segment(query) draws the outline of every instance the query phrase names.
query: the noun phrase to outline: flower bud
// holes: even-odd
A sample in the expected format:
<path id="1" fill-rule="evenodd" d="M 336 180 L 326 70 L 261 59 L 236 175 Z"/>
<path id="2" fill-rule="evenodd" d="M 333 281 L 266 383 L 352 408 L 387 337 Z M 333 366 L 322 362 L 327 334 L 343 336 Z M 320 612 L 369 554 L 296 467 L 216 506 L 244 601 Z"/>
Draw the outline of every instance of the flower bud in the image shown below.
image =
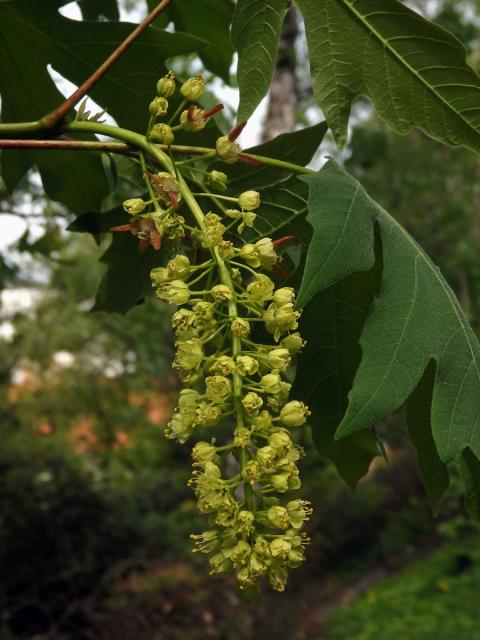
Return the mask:
<path id="1" fill-rule="evenodd" d="M 280 430 L 271 434 L 268 441 L 270 446 L 274 448 L 278 456 L 282 456 L 286 455 L 293 445 L 292 441 L 289 434 L 284 431 Z"/>
<path id="2" fill-rule="evenodd" d="M 267 566 L 261 557 L 255 552 L 250 555 L 249 562 L 249 567 L 250 573 L 253 577 L 257 579 L 266 572 Z"/>
<path id="3" fill-rule="evenodd" d="M 195 369 L 201 363 L 203 356 L 202 344 L 200 340 L 195 338 L 179 342 L 175 362 L 180 368 L 186 370 Z"/>
<path id="4" fill-rule="evenodd" d="M 179 374 L 180 378 L 185 384 L 192 385 L 198 383 L 201 377 L 199 370 L 185 370 L 177 366 L 175 362 L 173 366 L 179 369 Z"/>
<path id="5" fill-rule="evenodd" d="M 274 395 L 279 393 L 281 389 L 280 385 L 281 381 L 280 375 L 276 372 L 272 372 L 263 376 L 260 381 L 260 385 L 265 393 L 272 394 Z"/>
<path id="6" fill-rule="evenodd" d="M 258 449 L 256 453 L 256 459 L 258 463 L 263 469 L 268 470 L 272 469 L 276 456 L 276 451 L 271 446 L 267 445 Z"/>
<path id="7" fill-rule="evenodd" d="M 281 471 L 289 474 L 290 476 L 297 477 L 299 476 L 299 472 L 298 468 L 294 462 L 289 458 L 293 454 L 298 454 L 297 449 L 292 449 L 285 457 L 277 459 L 277 464 Z"/>
<path id="8" fill-rule="evenodd" d="M 162 117 L 167 113 L 169 104 L 167 98 L 160 96 L 156 96 L 150 103 L 149 108 L 149 112 L 151 116 L 156 117 Z"/>
<path id="9" fill-rule="evenodd" d="M 236 545 L 233 550 L 230 557 L 232 561 L 235 566 L 241 565 L 245 565 L 250 555 L 251 551 L 251 547 L 246 541 L 240 540 Z"/>
<path id="10" fill-rule="evenodd" d="M 231 384 L 229 379 L 223 376 L 216 375 L 206 377 L 205 381 L 206 387 L 206 393 L 207 397 L 213 400 L 217 401 L 221 401 L 231 394 Z"/>
<path id="11" fill-rule="evenodd" d="M 200 235 L 202 245 L 206 248 L 212 248 L 218 245 L 223 239 L 223 234 L 225 230 L 225 226 L 221 222 L 221 218 L 217 215 L 209 211 L 204 217 L 205 230 Z"/>
<path id="12" fill-rule="evenodd" d="M 234 257 L 234 250 L 233 243 L 230 241 L 222 240 L 217 246 L 220 257 L 224 260 L 227 261 Z"/>
<path id="13" fill-rule="evenodd" d="M 255 539 L 255 543 L 254 548 L 256 555 L 266 563 L 269 563 L 271 559 L 271 555 L 269 543 L 267 541 L 263 536 L 257 535 Z"/>
<path id="14" fill-rule="evenodd" d="M 174 313 L 172 317 L 172 326 L 176 331 L 178 333 L 183 333 L 189 330 L 193 326 L 194 322 L 194 313 L 190 310 L 185 308 L 181 308 Z"/>
<path id="15" fill-rule="evenodd" d="M 263 238 L 255 243 L 258 253 L 261 266 L 267 269 L 269 269 L 277 263 L 278 259 L 272 240 L 269 238 Z"/>
<path id="16" fill-rule="evenodd" d="M 174 304 L 178 305 L 185 304 L 190 299 L 190 290 L 187 284 L 180 280 L 173 280 L 172 282 L 160 285 L 156 292 L 158 297 L 162 300 L 170 304 Z"/>
<path id="17" fill-rule="evenodd" d="M 211 482 L 207 482 L 203 478 L 198 480 L 196 492 L 197 498 L 197 506 L 200 512 L 200 513 L 209 514 L 219 509 L 223 500 L 223 495 Z M 200 486 L 200 480 L 202 484 Z"/>
<path id="18" fill-rule="evenodd" d="M 174 73 L 170 71 L 167 75 L 159 79 L 156 87 L 158 95 L 162 97 L 167 98 L 171 97 L 175 92 L 176 88 L 175 77 Z"/>
<path id="19" fill-rule="evenodd" d="M 291 525 L 294 529 L 298 529 L 302 528 L 306 521 L 310 519 L 312 512 L 311 506 L 309 502 L 304 500 L 294 500 L 287 503 L 286 508 L 289 515 Z"/>
<path id="20" fill-rule="evenodd" d="M 199 98 L 203 96 L 206 90 L 205 88 L 206 82 L 202 75 L 198 75 L 197 77 L 192 77 L 183 83 L 180 89 L 180 93 L 187 99 L 195 103 Z"/>
<path id="21" fill-rule="evenodd" d="M 254 484 L 260 480 L 261 471 L 258 462 L 254 460 L 249 460 L 245 465 L 242 470 L 242 476 L 245 480 L 251 484 Z"/>
<path id="22" fill-rule="evenodd" d="M 249 511 L 245 510 L 241 510 L 237 515 L 236 528 L 241 533 L 249 533 L 254 529 L 254 525 L 253 527 L 255 517 L 253 513 Z"/>
<path id="23" fill-rule="evenodd" d="M 243 210 L 247 210 L 249 211 L 258 208 L 260 205 L 260 195 L 258 192 L 251 190 L 243 192 L 239 197 L 238 200 L 240 206 Z"/>
<path id="24" fill-rule="evenodd" d="M 280 390 L 279 395 L 282 400 L 284 401 L 289 398 L 288 397 L 290 393 L 292 387 L 291 383 L 285 382 L 287 381 L 282 380 L 280 384 Z"/>
<path id="25" fill-rule="evenodd" d="M 211 290 L 211 294 L 213 298 L 217 301 L 226 301 L 232 299 L 232 292 L 229 287 L 225 285 L 220 284 L 214 286 Z"/>
<path id="26" fill-rule="evenodd" d="M 238 426 L 234 432 L 234 445 L 237 447 L 247 447 L 250 443 L 250 432 L 247 428 Z"/>
<path id="27" fill-rule="evenodd" d="M 282 409 L 280 413 L 280 418 L 285 426 L 290 427 L 302 426 L 306 421 L 306 417 L 311 414 L 307 406 L 302 402 L 294 400 L 287 403 Z"/>
<path id="28" fill-rule="evenodd" d="M 280 346 L 286 348 L 293 356 L 297 353 L 304 347 L 305 343 L 297 332 L 284 337 L 281 341 Z"/>
<path id="29" fill-rule="evenodd" d="M 226 216 L 234 220 L 236 220 L 242 218 L 242 211 L 235 209 L 226 209 L 224 212 Z"/>
<path id="30" fill-rule="evenodd" d="M 266 357 L 267 362 L 269 367 L 281 371 L 285 371 L 290 363 L 290 355 L 288 350 L 284 348 L 277 348 L 270 351 Z"/>
<path id="31" fill-rule="evenodd" d="M 216 464 L 212 462 L 208 462 L 205 467 L 202 477 L 208 480 L 208 481 L 220 479 L 221 477 L 221 472 L 220 467 Z"/>
<path id="32" fill-rule="evenodd" d="M 178 254 L 174 259 L 170 260 L 167 266 L 168 273 L 171 278 L 183 279 L 189 274 L 190 270 L 190 261 L 188 257 L 183 255 Z"/>
<path id="33" fill-rule="evenodd" d="M 235 362 L 230 356 L 224 355 L 217 358 L 216 359 L 211 367 L 212 370 L 224 376 L 231 375 L 235 370 Z"/>
<path id="34" fill-rule="evenodd" d="M 216 150 L 217 154 L 221 160 L 227 164 L 233 164 L 237 162 L 242 149 L 240 147 L 236 142 L 230 141 L 229 136 L 223 136 L 218 138 L 216 142 Z"/>
<path id="35" fill-rule="evenodd" d="M 301 488 L 301 481 L 298 475 L 296 476 L 291 475 L 288 480 L 288 490 L 291 491 L 295 491 Z"/>
<path id="36" fill-rule="evenodd" d="M 301 549 L 292 549 L 288 556 L 288 567 L 293 568 L 297 568 L 305 561 L 305 557 Z"/>
<path id="37" fill-rule="evenodd" d="M 200 534 L 191 534 L 190 537 L 194 541 L 195 547 L 193 550 L 195 552 L 210 553 L 219 547 L 221 541 L 217 530 L 207 530 Z"/>
<path id="38" fill-rule="evenodd" d="M 149 138 L 162 144 L 169 145 L 173 143 L 174 139 L 174 134 L 171 128 L 168 124 L 162 123 L 156 123 L 151 129 L 149 133 Z"/>
<path id="39" fill-rule="evenodd" d="M 239 257 L 250 266 L 256 268 L 261 265 L 260 256 L 258 248 L 254 245 L 250 243 L 245 243 L 241 248 L 238 253 Z"/>
<path id="40" fill-rule="evenodd" d="M 196 107 L 192 107 L 187 110 L 183 111 L 180 116 L 180 125 L 183 130 L 194 133 L 200 131 L 204 129 L 207 123 L 207 119 L 201 117 L 204 111 Z"/>
<path id="41" fill-rule="evenodd" d="M 165 437 L 172 439 L 177 439 L 182 444 L 186 442 L 188 438 L 192 435 L 194 429 L 194 425 L 190 422 L 184 419 L 183 416 L 176 412 L 172 417 L 166 428 L 165 433 Z"/>
<path id="42" fill-rule="evenodd" d="M 211 170 L 208 174 L 207 178 L 210 186 L 218 191 L 225 191 L 227 188 L 228 177 L 225 173 L 215 170 Z"/>
<path id="43" fill-rule="evenodd" d="M 287 560 L 292 547 L 290 542 L 287 538 L 283 537 L 278 537 L 273 540 L 270 544 L 270 548 L 271 552 L 273 558 L 278 558 L 282 560 Z"/>
<path id="44" fill-rule="evenodd" d="M 235 518 L 235 511 L 237 507 L 237 503 L 232 496 L 227 494 L 223 499 L 221 504 L 219 508 L 215 519 L 215 523 L 223 527 L 228 527 L 234 524 Z"/>
<path id="45" fill-rule="evenodd" d="M 222 410 L 218 406 L 210 404 L 206 402 L 201 402 L 198 406 L 195 413 L 195 423 L 201 426 L 207 427 L 216 424 L 220 418 L 222 414 Z"/>
<path id="46" fill-rule="evenodd" d="M 284 593 L 288 577 L 288 571 L 283 567 L 276 564 L 269 569 L 268 575 L 268 579 L 271 586 L 275 591 Z"/>
<path id="47" fill-rule="evenodd" d="M 287 472 L 282 472 L 284 473 L 275 474 L 270 477 L 270 481 L 274 490 L 280 493 L 284 493 L 288 491 L 289 487 L 289 482 L 290 474 Z"/>
<path id="48" fill-rule="evenodd" d="M 246 355 L 241 355 L 236 357 L 236 364 L 237 372 L 242 376 L 249 376 L 254 375 L 258 371 L 259 365 L 257 360 L 250 356 Z"/>
<path id="49" fill-rule="evenodd" d="M 249 335 L 250 331 L 250 326 L 249 322 L 245 319 L 241 318 L 235 318 L 231 324 L 231 330 L 234 335 L 238 337 L 245 338 Z"/>
<path id="50" fill-rule="evenodd" d="M 254 580 L 250 573 L 249 567 L 245 566 L 240 569 L 236 575 L 236 578 L 239 585 L 240 590 L 248 589 L 248 588 L 253 586 Z"/>
<path id="51" fill-rule="evenodd" d="M 139 198 L 132 198 L 124 201 L 123 203 L 123 207 L 126 212 L 131 215 L 139 214 L 143 212 L 146 206 L 146 204 L 143 199 Z"/>
<path id="52" fill-rule="evenodd" d="M 183 226 L 185 223 L 185 219 L 181 216 L 171 214 L 166 218 L 162 222 L 165 229 L 165 234 L 168 239 L 173 240 L 180 239 L 184 237 L 185 233 Z M 181 194 L 177 193 L 172 196 L 178 200 Z M 163 194 L 168 197 L 167 191 Z"/>
<path id="53" fill-rule="evenodd" d="M 233 267 L 230 269 L 230 273 L 231 279 L 233 284 L 243 287 L 243 281 L 242 276 L 240 271 L 237 267 Z"/>
<path id="54" fill-rule="evenodd" d="M 242 404 L 249 415 L 255 414 L 263 405 L 263 400 L 259 395 L 254 392 L 249 392 L 242 398 Z"/>
<path id="55" fill-rule="evenodd" d="M 276 305 L 271 304 L 264 314 L 264 319 L 266 330 L 273 334 L 277 342 L 282 334 L 295 329 L 299 326 L 297 321 L 300 314 L 294 309 L 292 303 L 283 305 L 282 307 L 276 307 Z"/>
<path id="56" fill-rule="evenodd" d="M 263 302 L 270 299 L 273 293 L 274 285 L 271 279 L 267 276 L 263 274 L 258 274 L 253 282 L 250 282 L 247 287 L 247 292 L 250 297 L 255 301 L 259 302 Z"/>
<path id="57" fill-rule="evenodd" d="M 177 180 L 167 172 L 159 172 L 151 177 L 151 182 L 155 191 L 161 199 L 171 204 L 171 198 L 173 197 L 179 200 L 180 198 L 180 186 Z M 171 217 L 169 221 L 171 225 L 177 226 L 177 223 L 181 221 L 179 217 Z"/>
<path id="58" fill-rule="evenodd" d="M 184 414 L 189 414 L 197 407 L 201 397 L 198 391 L 189 387 L 185 387 L 180 391 L 178 401 L 178 406 L 180 413 Z"/>
<path id="59" fill-rule="evenodd" d="M 209 560 L 211 571 L 209 573 L 213 575 L 217 574 L 228 575 L 233 572 L 233 565 L 230 559 L 226 557 L 223 551 L 222 551 L 212 556 Z"/>
<path id="60" fill-rule="evenodd" d="M 199 301 L 194 305 L 193 309 L 197 325 L 198 323 L 207 324 L 214 319 L 214 306 L 212 303 L 205 301 Z"/>
<path id="61" fill-rule="evenodd" d="M 170 276 L 167 268 L 163 267 L 158 267 L 153 269 L 150 273 L 150 277 L 152 281 L 152 286 L 158 287 L 170 280 Z"/>
<path id="62" fill-rule="evenodd" d="M 281 529 L 287 529 L 290 523 L 289 516 L 287 511 L 284 507 L 276 505 L 269 508 L 267 512 L 267 517 L 271 524 L 275 527 Z"/>
<path id="63" fill-rule="evenodd" d="M 277 289 L 273 295 L 272 302 L 278 306 L 282 306 L 288 304 L 293 303 L 295 296 L 294 289 L 290 287 L 283 287 L 278 289 Z"/>
<path id="64" fill-rule="evenodd" d="M 192 451 L 192 458 L 197 464 L 203 465 L 209 462 L 213 462 L 216 457 L 216 447 L 208 442 L 197 442 Z"/>
<path id="65" fill-rule="evenodd" d="M 269 430 L 272 426 L 272 417 L 267 410 L 263 410 L 256 416 L 252 418 L 252 426 L 256 431 L 260 431 Z"/>
<path id="66" fill-rule="evenodd" d="M 242 233 L 245 227 L 246 226 L 250 228 L 252 228 L 256 219 L 257 215 L 256 214 L 252 212 L 247 211 L 242 213 L 242 221 L 238 227 L 238 233 Z"/>

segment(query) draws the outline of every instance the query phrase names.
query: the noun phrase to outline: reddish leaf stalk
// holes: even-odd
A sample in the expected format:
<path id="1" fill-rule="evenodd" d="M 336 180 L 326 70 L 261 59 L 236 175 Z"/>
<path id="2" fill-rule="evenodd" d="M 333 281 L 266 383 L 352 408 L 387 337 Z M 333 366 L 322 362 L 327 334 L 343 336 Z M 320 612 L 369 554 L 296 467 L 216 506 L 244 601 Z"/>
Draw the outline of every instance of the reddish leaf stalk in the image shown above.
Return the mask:
<path id="1" fill-rule="evenodd" d="M 296 242 L 296 240 L 295 236 L 285 236 L 283 237 L 273 241 L 273 245 L 275 249 L 286 246 L 290 245 Z"/>
<path id="2" fill-rule="evenodd" d="M 115 226 L 110 228 L 110 231 L 115 232 L 132 232 L 133 230 L 130 224 L 124 224 L 126 225 L 121 225 Z"/>
<path id="3" fill-rule="evenodd" d="M 257 166 L 261 165 L 262 163 L 260 160 L 254 157 L 244 153 L 240 153 L 238 157 L 239 161 L 243 162 L 243 163 L 252 165 Z"/>
<path id="4" fill-rule="evenodd" d="M 65 117 L 74 107 L 96 84 L 124 54 L 133 43 L 149 26 L 171 2 L 171 0 L 162 0 L 155 8 L 129 35 L 105 61 L 95 70 L 93 74 L 80 85 L 73 94 L 52 111 L 41 118 L 39 122 L 43 128 L 48 129 L 53 127 Z"/>
<path id="5" fill-rule="evenodd" d="M 283 278 L 288 278 L 290 274 L 289 273 L 283 266 L 277 263 L 273 268 L 274 268 L 275 273 L 279 276 Z"/>
<path id="6" fill-rule="evenodd" d="M 214 115 L 224 109 L 224 104 L 220 103 L 210 109 L 203 112 L 202 117 L 204 119 L 206 119 Z"/>
<path id="7" fill-rule="evenodd" d="M 240 135 L 245 127 L 247 123 L 247 121 L 243 121 L 236 125 L 236 127 L 229 133 L 228 137 L 231 142 L 235 141 Z"/>

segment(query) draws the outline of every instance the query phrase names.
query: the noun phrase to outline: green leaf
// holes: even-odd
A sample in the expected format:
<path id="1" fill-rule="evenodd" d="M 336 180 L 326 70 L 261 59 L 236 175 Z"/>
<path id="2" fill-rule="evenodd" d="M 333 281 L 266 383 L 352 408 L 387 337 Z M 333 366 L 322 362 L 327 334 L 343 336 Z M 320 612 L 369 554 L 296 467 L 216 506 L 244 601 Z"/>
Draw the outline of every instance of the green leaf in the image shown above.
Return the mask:
<path id="1" fill-rule="evenodd" d="M 400 225 L 365 193 L 360 184 L 331 161 L 318 174 L 301 178 L 310 185 L 309 220 L 314 228 L 314 235 L 308 253 L 299 304 L 304 304 L 317 292 L 347 275 L 348 271 L 369 270 L 374 264 L 374 225 L 378 225 L 383 255 L 382 285 L 361 335 L 362 360 L 355 377 L 347 411 L 336 433 L 336 437 L 341 438 L 373 424 L 402 406 L 416 388 L 430 361 L 435 360 L 436 370 L 431 402 L 431 421 L 433 437 L 440 458 L 445 464 L 469 446 L 476 456 L 480 457 L 480 346 L 453 293 L 439 271 L 424 252 Z"/>
<path id="2" fill-rule="evenodd" d="M 451 145 L 462 145 L 476 151 L 480 150 L 480 79 L 466 62 L 466 52 L 462 43 L 446 30 L 426 20 L 397 0 L 296 0 L 305 21 L 315 96 L 339 144 L 344 145 L 352 100 L 361 94 L 370 98 L 381 117 L 396 131 L 404 133 L 413 127 L 420 127 L 429 135 Z"/>
<path id="3" fill-rule="evenodd" d="M 295 176 L 291 176 L 288 180 L 260 190 L 261 206 L 257 211 L 257 217 L 254 230 L 246 230 L 244 236 L 250 241 L 263 236 L 275 238 L 285 235 L 294 235 L 302 246 L 307 247 L 311 237 L 311 228 L 305 220 L 307 208 L 308 187 Z"/>
<path id="4" fill-rule="evenodd" d="M 466 488 L 465 505 L 468 513 L 473 519 L 480 520 L 480 463 L 478 459 L 468 447 L 462 453 L 460 464 L 461 475 Z"/>
<path id="5" fill-rule="evenodd" d="M 99 209 L 103 198 L 109 193 L 110 189 L 104 165 L 100 154 L 92 152 L 45 151 L 3 150 L 0 156 L 0 171 L 8 191 L 12 193 L 28 170 L 34 165 L 38 167 L 46 193 L 50 199 L 59 201 L 75 212 L 81 212 L 90 209 Z M 16 84 L 11 77 L 12 94 L 7 83 L 3 85 L 2 78 L 4 76 L 1 41 L 2 27 L 1 18 L 2 12 L 0 8 L 0 67 L 3 71 L 0 75 L 0 93 L 2 93 L 2 120 L 6 122 L 29 119 L 28 112 L 29 95 L 26 89 L 15 97 Z M 63 101 L 63 97 L 53 84 L 51 95 L 52 107 Z M 79 175 L 81 174 L 84 188 L 79 189 Z M 36 85 L 33 81 L 31 88 L 34 93 Z M 21 56 L 17 55 L 19 67 L 21 63 Z"/>
<path id="6" fill-rule="evenodd" d="M 354 272 L 371 269 L 375 264 L 374 245 L 374 227 L 367 215 L 372 210 L 378 214 L 379 208 L 362 188 L 360 184 L 346 174 L 333 163 L 329 161 L 319 173 L 313 176 L 306 176 L 299 178 L 310 185 L 310 194 L 307 219 L 311 224 L 314 230 L 313 238 L 308 252 L 304 277 L 297 299 L 298 306 L 303 307 L 312 299 L 315 294 L 335 282 Z"/>
<path id="7" fill-rule="evenodd" d="M 90 233 L 95 236 L 100 234 L 109 232 L 113 226 L 117 226 L 123 224 L 128 224 L 129 218 L 120 206 L 119 207 L 103 213 L 91 212 L 85 213 L 79 216 L 67 227 L 67 231 L 75 232 Z"/>
<path id="8" fill-rule="evenodd" d="M 100 260 L 107 265 L 107 270 L 99 286 L 93 311 L 101 311 L 125 313 L 132 307 L 143 302 L 144 298 L 152 293 L 150 278 L 150 271 L 161 264 L 163 260 L 163 252 L 159 252 L 150 247 L 143 253 L 139 251 L 137 238 L 127 233 L 114 233 L 110 246 Z"/>
<path id="9" fill-rule="evenodd" d="M 449 475 L 446 465 L 440 460 L 432 434 L 431 419 L 431 404 L 435 378 L 435 362 L 431 360 L 417 386 L 407 401 L 406 406 L 407 423 L 410 437 L 416 449 L 419 469 L 434 513 L 438 513 L 442 499 L 449 485 Z"/>
<path id="10" fill-rule="evenodd" d="M 209 42 L 210 46 L 200 50 L 199 55 L 206 68 L 222 78 L 225 82 L 229 83 L 229 70 L 232 62 L 234 50 L 230 40 L 230 28 L 234 7 L 232 0 L 202 0 L 200 7 L 197 0 L 176 0 L 168 6 L 166 16 L 173 21 L 177 30 L 186 32 Z M 149 3 L 152 7 L 156 5 L 157 1 Z"/>
<path id="11" fill-rule="evenodd" d="M 152 289 L 150 281 L 150 271 L 163 263 L 164 259 L 163 251 L 155 251 L 151 246 L 144 252 L 139 252 L 139 240 L 131 234 L 119 232 L 112 234 L 112 240 L 111 244 L 100 260 L 108 267 L 99 286 L 93 311 L 103 311 L 125 313 L 134 306 L 142 302 L 144 298 L 152 293 Z M 99 236 L 110 231 L 111 227 L 123 224 L 128 224 L 128 217 L 120 206 L 115 209 L 104 213 L 89 212 L 77 217 L 69 226 L 67 230 L 75 232 L 89 232 L 98 240 Z"/>
<path id="12" fill-rule="evenodd" d="M 311 229 L 305 220 L 307 205 L 308 189 L 305 184 L 298 179 L 297 175 L 286 169 L 264 165 L 247 165 L 239 163 L 230 166 L 215 162 L 210 166 L 228 174 L 228 195 L 235 196 L 247 189 L 255 189 L 260 191 L 261 206 L 258 210 L 254 229 L 245 229 L 244 238 L 250 241 L 262 236 L 294 235 L 303 247 L 307 246 L 311 236 Z M 283 134 L 264 144 L 245 150 L 245 152 L 268 156 L 297 164 L 308 164 L 322 142 L 326 129 L 326 123 L 322 122 L 306 129 L 287 134 Z"/>
<path id="13" fill-rule="evenodd" d="M 119 20 L 119 14 L 117 0 L 76 0 L 82 12 L 83 19 L 87 21 L 94 20 L 98 20 L 102 18 L 105 18 L 109 20 Z"/>
<path id="14" fill-rule="evenodd" d="M 340 475 L 353 492 L 359 480 L 368 470 L 372 458 L 379 454 L 375 433 L 372 429 L 355 433 L 340 441 L 334 440 L 334 434 L 348 406 L 348 393 L 352 386 L 354 376 L 361 359 L 359 340 L 371 303 L 372 296 L 377 292 L 381 271 L 380 257 L 374 268 L 367 272 L 354 274 L 317 294 L 304 309 L 299 326 L 300 333 L 307 343 L 298 360 L 296 377 L 291 396 L 307 402 L 312 414 L 309 419 L 314 443 L 320 455 L 327 457 L 334 463 Z"/>
<path id="15" fill-rule="evenodd" d="M 277 46 L 280 35 L 288 0 L 237 0 L 232 25 L 232 41 L 238 52 L 238 64 L 237 75 L 240 92 L 240 103 L 238 113 L 238 121 L 248 120 L 268 90 L 272 77 L 276 58 Z"/>
<path id="16" fill-rule="evenodd" d="M 58 13 L 59 0 L 46 0 L 40 3 L 33 3 L 28 0 L 16 0 L 0 4 L 0 90 L 2 97 L 2 121 L 33 121 L 55 108 L 63 99 L 46 69 L 49 64 L 58 72 L 77 86 L 84 81 L 111 53 L 134 28 L 133 24 L 112 22 L 85 22 L 69 20 Z M 120 125 L 141 131 L 146 127 L 148 103 L 154 93 L 156 80 L 166 71 L 164 59 L 198 50 L 206 45 L 203 41 L 185 34 L 172 34 L 150 27 L 138 39 L 127 52 L 92 90 L 90 96 L 111 114 Z M 101 190 L 98 182 L 103 170 L 99 159 L 90 154 L 67 153 L 55 156 L 53 172 L 50 157 L 37 152 L 28 152 L 29 166 L 37 163 L 48 190 L 49 197 L 60 199 L 77 211 L 98 208 L 100 198 L 108 192 L 106 179 L 102 177 Z M 2 169 L 8 177 L 9 187 L 18 182 L 20 172 L 28 167 L 26 162 L 20 164 L 13 151 L 2 155 Z M 15 165 L 11 170 L 7 164 L 12 157 Z M 82 176 L 80 190 L 78 176 Z"/>
<path id="17" fill-rule="evenodd" d="M 298 179 L 297 175 L 287 170 L 265 165 L 257 166 L 239 163 L 229 166 L 222 164 L 218 168 L 228 174 L 228 194 L 234 196 L 248 189 L 255 189 L 260 191 L 261 206 L 258 210 L 254 229 L 245 229 L 244 238 L 251 241 L 263 236 L 277 238 L 282 235 L 294 235 L 303 251 L 307 247 L 311 237 L 311 228 L 305 220 L 307 205 L 308 189 L 305 184 Z M 298 164 L 307 164 L 312 158 L 322 141 L 326 130 L 326 123 L 320 123 L 304 130 L 281 135 L 266 143 L 246 150 L 248 152 L 280 159 Z M 214 163 L 215 168 L 219 165 Z"/>
<path id="18" fill-rule="evenodd" d="M 290 133 L 282 134 L 263 144 L 246 149 L 244 153 L 268 157 L 305 166 L 309 163 L 322 142 L 328 127 L 324 121 L 319 124 Z M 220 170 L 227 174 L 229 190 L 238 194 L 249 189 L 262 189 L 284 180 L 294 173 L 286 169 L 268 165 L 251 165 L 238 162 L 232 165 L 221 164 Z"/>

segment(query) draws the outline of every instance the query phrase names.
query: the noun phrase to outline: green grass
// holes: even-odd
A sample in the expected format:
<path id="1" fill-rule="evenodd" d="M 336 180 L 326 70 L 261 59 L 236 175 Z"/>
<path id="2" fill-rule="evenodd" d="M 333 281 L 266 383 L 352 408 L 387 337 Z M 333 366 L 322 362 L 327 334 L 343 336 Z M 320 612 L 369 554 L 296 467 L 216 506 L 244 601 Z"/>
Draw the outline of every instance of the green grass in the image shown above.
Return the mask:
<path id="1" fill-rule="evenodd" d="M 322 640 L 480 640 L 480 536 L 463 541 L 446 545 L 426 558 L 415 562 L 395 576 L 377 583 L 356 601 L 335 613 L 327 623 Z"/>

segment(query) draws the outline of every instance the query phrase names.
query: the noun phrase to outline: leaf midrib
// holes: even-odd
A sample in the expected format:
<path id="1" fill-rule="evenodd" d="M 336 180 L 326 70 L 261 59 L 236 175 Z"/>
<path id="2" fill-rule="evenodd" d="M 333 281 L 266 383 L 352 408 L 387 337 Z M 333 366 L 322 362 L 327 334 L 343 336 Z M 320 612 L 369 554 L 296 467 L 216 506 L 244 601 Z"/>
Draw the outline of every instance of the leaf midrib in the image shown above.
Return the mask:
<path id="1" fill-rule="evenodd" d="M 376 37 L 385 49 L 386 49 L 421 82 L 422 86 L 423 85 L 441 101 L 445 107 L 455 115 L 472 130 L 478 133 L 478 130 L 474 128 L 470 122 L 464 118 L 462 114 L 454 109 L 436 90 L 432 85 L 428 84 L 424 78 L 390 45 L 388 40 L 383 37 L 354 6 L 350 4 L 349 0 L 339 0 L 360 22 L 364 27 L 366 29 Z"/>

